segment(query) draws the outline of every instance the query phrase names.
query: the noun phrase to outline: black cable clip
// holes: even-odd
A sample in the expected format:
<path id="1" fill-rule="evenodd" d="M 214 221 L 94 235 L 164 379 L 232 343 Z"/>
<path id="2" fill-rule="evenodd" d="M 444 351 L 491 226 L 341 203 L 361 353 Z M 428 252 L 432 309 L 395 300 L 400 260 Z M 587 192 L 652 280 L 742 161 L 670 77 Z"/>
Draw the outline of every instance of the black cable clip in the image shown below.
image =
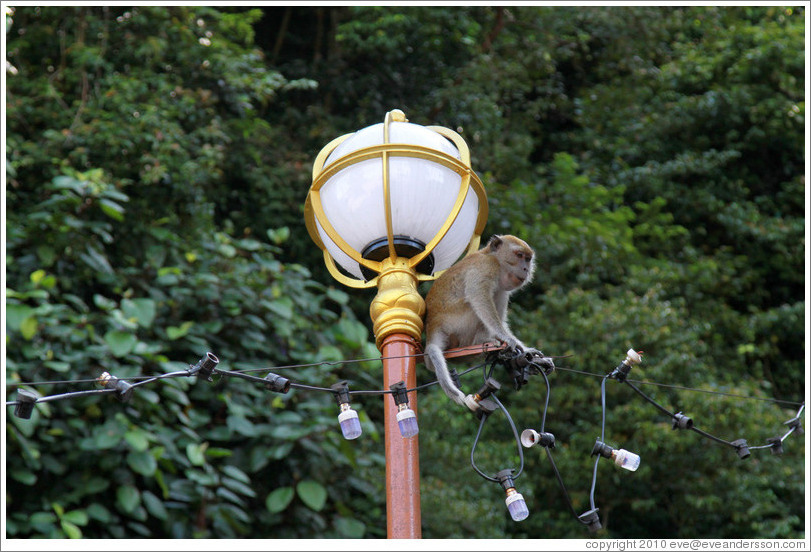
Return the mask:
<path id="1" fill-rule="evenodd" d="M 15 405 L 14 416 L 24 419 L 30 419 L 33 412 L 34 405 L 37 401 L 37 395 L 33 392 L 22 388 L 17 390 L 17 404 Z"/>
<path id="2" fill-rule="evenodd" d="M 390 385 L 390 389 L 392 392 L 392 396 L 396 406 L 400 407 L 399 406 L 403 404 L 408 405 L 407 387 L 404 381 L 401 381 Z"/>
<path id="3" fill-rule="evenodd" d="M 333 390 L 337 404 L 340 406 L 343 404 L 348 404 L 351 402 L 350 393 L 348 385 L 348 381 L 344 380 L 338 382 L 331 385 L 331 389 Z"/>
<path id="4" fill-rule="evenodd" d="M 286 394 L 290 388 L 290 381 L 283 377 L 273 373 L 269 373 L 264 379 L 266 383 L 264 384 L 265 388 L 271 391 Z"/>
<path id="5" fill-rule="evenodd" d="M 800 417 L 798 416 L 784 422 L 784 426 L 785 425 L 789 426 L 789 428 L 794 430 L 799 435 L 803 435 L 804 431 L 802 426 Z"/>
<path id="6" fill-rule="evenodd" d="M 730 443 L 736 450 L 738 455 L 741 459 L 745 459 L 749 458 L 750 454 L 749 447 L 745 439 L 739 439 Z"/>
<path id="7" fill-rule="evenodd" d="M 459 374 L 455 368 L 453 367 L 449 367 L 449 374 L 452 381 L 454 385 L 457 389 L 461 389 L 461 382 Z"/>

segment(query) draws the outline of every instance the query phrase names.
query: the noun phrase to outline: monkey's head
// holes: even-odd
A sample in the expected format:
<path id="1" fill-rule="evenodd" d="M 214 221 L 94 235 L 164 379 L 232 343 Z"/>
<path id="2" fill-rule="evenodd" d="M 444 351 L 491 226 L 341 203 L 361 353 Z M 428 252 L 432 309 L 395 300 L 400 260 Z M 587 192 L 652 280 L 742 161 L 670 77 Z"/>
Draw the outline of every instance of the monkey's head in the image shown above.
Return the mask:
<path id="1" fill-rule="evenodd" d="M 502 289 L 509 291 L 513 291 L 522 287 L 531 281 L 534 271 L 534 251 L 526 242 L 512 235 L 494 235 L 486 247 L 487 252 L 497 258 L 501 267 L 499 278 Z"/>

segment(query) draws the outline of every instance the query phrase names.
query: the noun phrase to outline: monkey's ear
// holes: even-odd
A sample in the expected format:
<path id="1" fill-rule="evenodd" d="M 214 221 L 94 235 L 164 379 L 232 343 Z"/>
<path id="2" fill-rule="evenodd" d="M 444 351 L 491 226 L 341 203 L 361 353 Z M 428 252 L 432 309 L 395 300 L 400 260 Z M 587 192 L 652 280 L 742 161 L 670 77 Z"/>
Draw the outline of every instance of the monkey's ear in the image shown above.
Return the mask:
<path id="1" fill-rule="evenodd" d="M 502 237 L 498 235 L 493 235 L 490 239 L 488 243 L 488 244 L 490 251 L 496 251 L 500 246 L 503 242 Z"/>

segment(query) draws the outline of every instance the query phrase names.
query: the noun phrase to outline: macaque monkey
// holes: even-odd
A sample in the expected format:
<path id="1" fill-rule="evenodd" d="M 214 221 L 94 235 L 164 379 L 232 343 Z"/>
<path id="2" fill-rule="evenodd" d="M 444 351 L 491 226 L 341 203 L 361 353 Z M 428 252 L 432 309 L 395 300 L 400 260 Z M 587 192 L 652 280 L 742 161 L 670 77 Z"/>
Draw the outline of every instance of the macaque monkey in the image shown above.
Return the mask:
<path id="1" fill-rule="evenodd" d="M 486 246 L 460 260 L 436 280 L 426 297 L 426 336 L 425 358 L 427 367 L 436 373 L 439 384 L 448 396 L 458 404 L 467 406 L 474 412 L 479 409 L 478 402 L 470 395 L 466 395 L 460 390 L 452 377 L 443 354 L 446 349 L 475 345 L 497 340 L 512 348 L 518 347 L 531 353 L 510 330 L 507 323 L 507 308 L 510 294 L 531 281 L 534 270 L 534 251 L 526 242 L 512 235 L 492 236 Z"/>

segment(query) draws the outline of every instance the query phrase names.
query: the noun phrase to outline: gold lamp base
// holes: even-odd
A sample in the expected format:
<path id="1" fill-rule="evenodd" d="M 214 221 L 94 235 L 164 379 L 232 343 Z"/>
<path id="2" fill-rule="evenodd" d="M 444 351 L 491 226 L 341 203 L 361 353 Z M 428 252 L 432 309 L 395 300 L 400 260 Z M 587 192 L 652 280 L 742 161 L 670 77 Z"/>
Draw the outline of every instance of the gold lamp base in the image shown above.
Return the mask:
<path id="1" fill-rule="evenodd" d="M 386 337 L 395 333 L 407 335 L 420 343 L 423 329 L 423 318 L 426 309 L 424 300 L 417 291 L 418 276 L 407 258 L 398 257 L 384 259 L 381 263 L 381 272 L 377 280 L 378 292 L 371 304 L 370 310 L 377 347 L 381 347 Z"/>

